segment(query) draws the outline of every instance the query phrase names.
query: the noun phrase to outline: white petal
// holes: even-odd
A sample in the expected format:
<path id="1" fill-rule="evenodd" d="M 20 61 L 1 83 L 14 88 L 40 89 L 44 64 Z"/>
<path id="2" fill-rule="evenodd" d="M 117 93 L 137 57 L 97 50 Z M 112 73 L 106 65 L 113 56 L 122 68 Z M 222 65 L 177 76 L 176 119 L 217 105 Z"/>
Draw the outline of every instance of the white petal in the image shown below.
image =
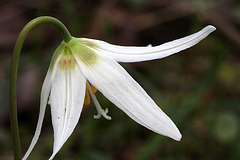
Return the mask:
<path id="1" fill-rule="evenodd" d="M 52 120 L 54 132 L 54 142 L 53 153 L 50 159 L 53 159 L 56 154 L 61 148 L 66 141 L 72 133 L 80 117 L 83 105 L 86 87 L 86 80 L 81 73 L 78 66 L 76 64 L 75 69 L 67 69 L 63 70 L 59 68 L 53 81 L 52 87 L 51 89 L 50 100 Z"/>
<path id="2" fill-rule="evenodd" d="M 30 145 L 28 149 L 23 158 L 23 160 L 27 159 L 29 155 L 34 147 L 39 137 L 41 130 L 42 124 L 44 117 L 45 111 L 47 104 L 47 100 L 49 95 L 51 82 L 50 79 L 51 74 L 48 72 L 46 76 L 42 87 L 41 96 L 39 116 L 36 129 L 34 136 Z"/>
<path id="3" fill-rule="evenodd" d="M 45 110 L 48 102 L 48 99 L 52 82 L 52 81 L 55 76 L 56 71 L 57 67 L 57 65 L 54 65 L 53 69 L 52 71 L 48 70 L 47 74 L 44 80 L 41 91 L 40 100 L 40 107 L 39 116 L 36 129 L 31 143 L 27 151 L 22 159 L 22 160 L 26 160 L 34 147 L 39 137 L 41 131 L 43 119 L 44 119 Z M 56 60 L 55 64 L 57 64 L 59 63 L 60 57 Z M 55 53 L 62 51 L 58 48 Z"/>
<path id="4" fill-rule="evenodd" d="M 155 132 L 172 138 L 176 140 L 180 140 L 181 136 L 180 132 L 172 121 L 155 103 L 149 96 L 133 78 L 115 61 L 105 56 L 100 53 L 99 58 L 96 64 L 89 67 L 85 65 L 81 61 L 77 61 L 83 74 L 89 81 L 92 84 L 105 96 L 113 103 L 122 110 L 135 121 L 149 129 Z M 76 50 L 72 52 L 77 52 Z"/>
<path id="5" fill-rule="evenodd" d="M 95 43 L 99 47 L 96 47 L 89 45 L 89 47 L 93 47 L 98 50 L 115 60 L 119 62 L 133 62 L 144 61 L 163 58 L 179 52 L 183 50 L 193 46 L 206 37 L 212 32 L 216 29 L 214 26 L 209 25 L 198 32 L 194 34 L 169 42 L 165 43 L 161 45 L 152 47 L 153 46 L 149 45 L 146 47 L 126 47 L 115 45 L 110 44 L 99 40 L 96 40 L 84 38 L 79 38 L 79 41 L 87 41 Z"/>

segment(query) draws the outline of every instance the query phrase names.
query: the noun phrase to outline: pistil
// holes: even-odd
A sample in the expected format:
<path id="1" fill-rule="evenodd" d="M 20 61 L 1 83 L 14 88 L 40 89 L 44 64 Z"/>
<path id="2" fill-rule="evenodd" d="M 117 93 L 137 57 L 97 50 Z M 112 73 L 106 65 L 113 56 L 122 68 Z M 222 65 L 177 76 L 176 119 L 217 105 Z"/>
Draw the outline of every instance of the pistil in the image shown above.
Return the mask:
<path id="1" fill-rule="evenodd" d="M 94 103 L 96 107 L 98 114 L 93 116 L 95 117 L 93 118 L 98 119 L 102 116 L 108 120 L 111 120 L 111 117 L 107 115 L 108 111 L 108 108 L 104 109 L 106 110 L 102 109 L 102 108 L 99 103 L 97 99 L 92 90 L 92 88 L 90 84 L 89 83 L 88 81 L 87 83 L 87 87 Z"/>

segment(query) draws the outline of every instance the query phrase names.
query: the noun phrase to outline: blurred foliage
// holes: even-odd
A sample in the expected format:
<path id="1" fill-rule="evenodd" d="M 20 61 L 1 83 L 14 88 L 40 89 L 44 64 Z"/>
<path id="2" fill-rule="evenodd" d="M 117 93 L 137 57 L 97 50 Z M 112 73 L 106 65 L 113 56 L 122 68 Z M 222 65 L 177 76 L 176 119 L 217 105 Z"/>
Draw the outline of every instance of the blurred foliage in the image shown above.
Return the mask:
<path id="1" fill-rule="evenodd" d="M 0 159 L 13 159 L 8 114 L 8 81 L 10 61 L 14 44 L 19 33 L 26 23 L 37 16 L 45 15 L 54 16 L 63 22 L 74 36 L 101 39 L 115 44 L 145 46 L 149 44 L 156 45 L 188 35 L 199 30 L 208 24 L 216 26 L 217 30 L 197 45 L 178 54 L 159 60 L 149 62 L 122 64 L 125 69 L 136 79 L 155 101 L 176 124 L 184 137 L 178 142 L 154 133 L 137 124 L 98 92 L 97 97 L 103 107 L 108 107 L 112 120 L 108 121 L 102 118 L 98 120 L 93 119 L 93 115 L 97 112 L 92 104 L 84 107 L 79 123 L 72 135 L 55 158 L 61 160 L 75 159 L 100 160 L 141 160 L 202 159 L 235 160 L 240 159 L 240 71 L 240 28 L 240 3 L 236 0 L 216 0 L 212 1 L 182 0 L 160 0 L 87 0 L 57 0 L 49 1 L 45 0 L 37 1 L 24 0 L 20 1 L 14 0 L 10 1 L 1 0 L 0 13 L 0 90 Z M 42 25 L 32 30 L 24 44 L 19 67 L 18 96 L 19 120 L 22 149 L 24 154 L 28 147 L 34 132 L 37 120 L 39 105 L 39 96 L 41 85 L 45 75 L 53 52 L 61 41 L 61 37 L 56 28 L 50 25 Z M 41 136 L 29 159 L 39 160 L 46 159 L 51 155 L 53 142 L 50 112 L 48 107 L 44 122 Z"/>

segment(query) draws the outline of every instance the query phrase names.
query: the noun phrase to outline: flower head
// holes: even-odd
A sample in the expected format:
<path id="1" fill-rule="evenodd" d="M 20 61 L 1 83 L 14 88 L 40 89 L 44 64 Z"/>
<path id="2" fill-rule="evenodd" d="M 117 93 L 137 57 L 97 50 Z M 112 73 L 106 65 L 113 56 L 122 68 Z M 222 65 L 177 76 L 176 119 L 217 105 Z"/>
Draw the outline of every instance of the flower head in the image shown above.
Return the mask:
<path id="1" fill-rule="evenodd" d="M 112 45 L 102 41 L 84 38 L 74 38 L 67 43 L 62 42 L 56 50 L 54 54 L 48 71 L 42 87 L 39 118 L 35 134 L 28 150 L 23 159 L 27 158 L 37 141 L 40 133 L 45 110 L 48 102 L 51 107 L 51 111 L 54 134 L 54 140 L 53 153 L 50 158 L 52 160 L 72 133 L 78 122 L 85 100 L 85 104 L 89 103 L 89 92 L 96 106 L 98 113 L 94 118 L 99 118 L 102 116 L 109 120 L 112 118 L 107 115 L 108 109 L 103 110 L 97 100 L 94 94 L 94 86 L 99 91 L 114 104 L 131 118 L 143 126 L 155 132 L 169 137 L 178 141 L 182 138 L 178 129 L 169 117 L 163 112 L 143 89 L 117 62 L 135 62 L 144 61 L 162 58 L 168 56 L 195 45 L 209 34 L 216 29 L 212 26 L 208 26 L 198 32 L 183 38 L 157 46 L 137 47 L 125 47 Z"/>

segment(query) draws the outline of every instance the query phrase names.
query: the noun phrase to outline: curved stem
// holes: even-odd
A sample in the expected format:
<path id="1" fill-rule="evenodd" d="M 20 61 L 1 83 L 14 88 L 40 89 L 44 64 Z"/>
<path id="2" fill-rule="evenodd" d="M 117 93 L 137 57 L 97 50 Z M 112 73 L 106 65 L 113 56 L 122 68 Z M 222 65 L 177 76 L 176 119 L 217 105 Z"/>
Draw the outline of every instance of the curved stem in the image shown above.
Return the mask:
<path id="1" fill-rule="evenodd" d="M 14 151 L 14 159 L 16 160 L 20 160 L 22 156 L 21 152 L 20 141 L 18 124 L 17 113 L 17 96 L 16 92 L 17 86 L 17 76 L 18 64 L 21 50 L 25 39 L 30 30 L 39 24 L 48 23 L 52 24 L 58 28 L 62 34 L 63 39 L 66 43 L 70 41 L 72 37 L 66 27 L 58 20 L 52 17 L 47 16 L 43 16 L 34 19 L 27 24 L 23 29 L 19 35 L 19 36 L 15 44 L 12 60 L 11 66 L 10 81 L 10 88 L 9 93 L 10 99 L 9 97 L 10 105 L 10 119 L 12 136 Z"/>

